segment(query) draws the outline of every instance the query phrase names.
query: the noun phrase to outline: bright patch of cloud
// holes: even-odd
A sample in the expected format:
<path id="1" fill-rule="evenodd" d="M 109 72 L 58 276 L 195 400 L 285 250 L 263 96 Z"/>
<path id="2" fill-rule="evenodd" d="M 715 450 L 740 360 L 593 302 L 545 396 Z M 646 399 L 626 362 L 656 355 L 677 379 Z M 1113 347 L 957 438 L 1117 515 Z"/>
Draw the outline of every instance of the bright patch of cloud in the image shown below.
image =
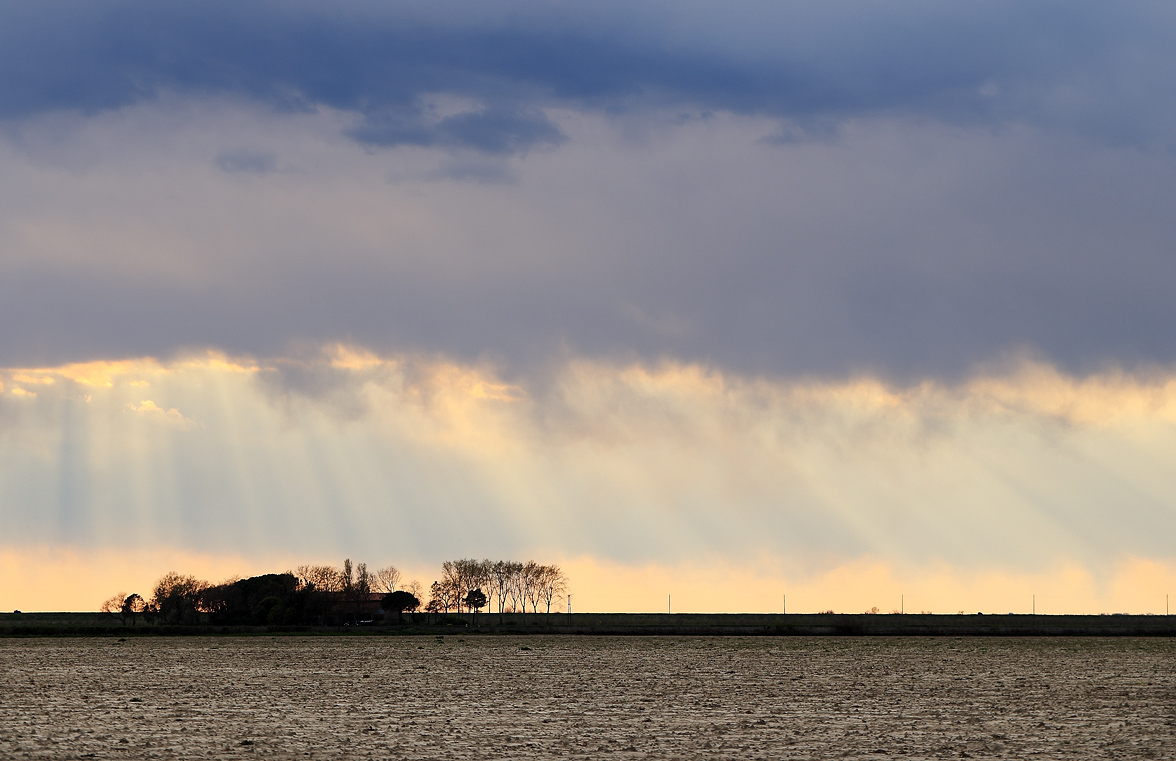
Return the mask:
<path id="1" fill-rule="evenodd" d="M 150 380 L 140 376 L 158 376 L 189 369 L 209 369 L 225 372 L 257 372 L 257 366 L 229 358 L 220 352 L 209 351 L 201 355 L 193 355 L 170 363 L 164 364 L 152 358 L 107 361 L 101 360 L 82 363 L 72 363 L 54 367 L 0 369 L 0 377 L 6 377 L 12 382 L 41 385 L 51 385 L 58 381 L 69 381 L 82 386 L 98 388 L 113 388 L 118 382 L 133 388 L 143 388 L 150 385 Z"/>
<path id="2" fill-rule="evenodd" d="M 133 363 L 126 361 L 100 361 L 69 364 L 53 368 L 38 368 L 19 372 L 24 375 L 35 375 L 42 378 L 42 382 L 52 383 L 54 376 L 69 380 L 82 385 L 94 387 L 112 387 L 115 378 L 134 372 L 134 367 L 146 365 L 155 369 L 155 363 L 150 360 L 143 360 L 138 363 Z"/>
<path id="3" fill-rule="evenodd" d="M 154 421 L 182 428 L 190 428 L 196 426 L 195 422 L 186 417 L 175 408 L 164 409 L 160 407 L 152 400 L 143 400 L 137 405 L 130 403 L 124 404 L 124 410 Z"/>
<path id="4" fill-rule="evenodd" d="M 22 383 L 48 385 L 53 383 L 54 381 L 53 377 L 37 376 L 21 373 L 17 373 L 12 376 L 12 381 Z"/>

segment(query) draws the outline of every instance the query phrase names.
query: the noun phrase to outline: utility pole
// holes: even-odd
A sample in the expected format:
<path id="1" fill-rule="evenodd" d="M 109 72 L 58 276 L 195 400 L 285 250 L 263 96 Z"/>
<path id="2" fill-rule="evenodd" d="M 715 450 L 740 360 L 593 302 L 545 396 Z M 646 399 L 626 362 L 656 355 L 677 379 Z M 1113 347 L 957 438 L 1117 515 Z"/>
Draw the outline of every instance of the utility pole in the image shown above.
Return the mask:
<path id="1" fill-rule="evenodd" d="M 667 598 L 667 612 L 668 614 L 672 614 L 671 594 L 670 596 L 668 593 Z"/>
<path id="2" fill-rule="evenodd" d="M 905 604 L 904 595 L 900 595 L 900 614 L 905 614 Z"/>
<path id="3" fill-rule="evenodd" d="M 783 606 L 782 612 L 786 615 L 786 594 L 782 596 Z"/>
<path id="4" fill-rule="evenodd" d="M 1032 597 L 1032 614 L 1035 615 L 1035 594 L 1033 594 Z"/>

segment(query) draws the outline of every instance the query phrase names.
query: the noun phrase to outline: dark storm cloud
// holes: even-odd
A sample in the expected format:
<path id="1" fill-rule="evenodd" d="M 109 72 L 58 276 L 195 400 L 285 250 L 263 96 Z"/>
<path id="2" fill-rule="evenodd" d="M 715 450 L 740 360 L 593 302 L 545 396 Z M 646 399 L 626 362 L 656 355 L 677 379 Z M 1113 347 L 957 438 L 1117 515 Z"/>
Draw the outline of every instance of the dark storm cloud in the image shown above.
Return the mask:
<path id="1" fill-rule="evenodd" d="M 1173 13 L 1169 5 L 1038 2 L 832 2 L 785 3 L 597 3 L 577 6 L 547 3 L 267 3 L 51 2 L 5 5 L 0 11 L 0 114 L 11 119 L 57 109 L 96 112 L 155 98 L 161 91 L 243 97 L 291 111 L 326 106 L 357 114 L 359 122 L 348 134 L 372 145 L 463 146 L 488 153 L 512 153 L 562 141 L 563 134 L 538 108 L 555 105 L 617 113 L 654 106 L 765 115 L 815 125 L 871 114 L 919 114 L 955 123 L 1039 122 L 1090 133 L 1114 142 L 1171 141 Z M 477 101 L 460 113 L 431 117 L 420 96 L 435 93 L 458 95 Z M 782 137 L 805 133 L 786 125 Z"/>

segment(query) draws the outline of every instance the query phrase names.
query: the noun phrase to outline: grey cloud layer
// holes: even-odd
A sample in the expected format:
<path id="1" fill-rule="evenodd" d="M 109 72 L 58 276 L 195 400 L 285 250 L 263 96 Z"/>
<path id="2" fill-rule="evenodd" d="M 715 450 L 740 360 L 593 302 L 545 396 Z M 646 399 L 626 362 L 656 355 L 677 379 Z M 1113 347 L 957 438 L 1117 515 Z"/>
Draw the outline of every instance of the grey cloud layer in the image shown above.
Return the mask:
<path id="1" fill-rule="evenodd" d="M 566 355 L 674 357 L 755 372 L 834 375 L 872 369 L 889 376 L 956 375 L 1013 351 L 1038 352 L 1067 368 L 1176 361 L 1174 225 L 1167 201 L 1175 196 L 1172 12 L 1166 4 L 1024 3 L 633 3 L 199 4 L 89 2 L 0 5 L 0 366 L 47 364 L 87 357 L 164 356 L 193 345 L 271 356 L 298 344 L 350 339 L 388 352 L 416 349 L 528 369 Z"/>
<path id="2" fill-rule="evenodd" d="M 470 2 L 306 4 L 258 3 L 52 2 L 4 6 L 0 39 L 0 114 L 11 119 L 60 108 L 92 112 L 151 100 L 162 91 L 247 97 L 279 109 L 336 108 L 362 117 L 348 134 L 368 144 L 466 147 L 489 153 L 512 153 L 565 138 L 540 108 L 558 106 L 614 113 L 657 107 L 718 110 L 783 118 L 793 123 L 780 136 L 820 132 L 843 119 L 882 114 L 928 116 L 953 123 L 990 124 L 1024 121 L 1092 134 L 1112 142 L 1173 142 L 1173 10 L 1163 3 L 957 2 L 833 2 L 649 3 L 556 4 L 539 2 L 481 3 Z M 458 113 L 433 115 L 422 95 L 444 93 L 476 99 L 474 106 Z"/>

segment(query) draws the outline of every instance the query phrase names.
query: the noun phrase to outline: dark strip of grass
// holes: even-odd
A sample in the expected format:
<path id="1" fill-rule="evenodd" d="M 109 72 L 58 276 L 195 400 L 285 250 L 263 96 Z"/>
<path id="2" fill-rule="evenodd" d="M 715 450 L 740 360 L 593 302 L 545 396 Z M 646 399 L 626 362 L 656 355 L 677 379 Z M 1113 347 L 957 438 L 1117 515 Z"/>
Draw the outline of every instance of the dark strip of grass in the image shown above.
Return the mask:
<path id="1" fill-rule="evenodd" d="M 1176 637 L 1176 616 L 1108 616 L 869 614 L 637 614 L 592 613 L 537 615 L 508 614 L 504 616 L 482 614 L 472 621 L 468 615 L 453 615 L 437 620 L 371 625 L 323 627 L 309 626 L 246 626 L 182 625 L 143 623 L 122 625 L 114 618 L 101 614 L 43 613 L 35 614 L 0 614 L 0 637 L 156 637 L 179 636 L 308 635 L 388 636 L 456 633 L 483 634 L 542 634 L 716 636 L 1047 636 L 1095 636 Z"/>

